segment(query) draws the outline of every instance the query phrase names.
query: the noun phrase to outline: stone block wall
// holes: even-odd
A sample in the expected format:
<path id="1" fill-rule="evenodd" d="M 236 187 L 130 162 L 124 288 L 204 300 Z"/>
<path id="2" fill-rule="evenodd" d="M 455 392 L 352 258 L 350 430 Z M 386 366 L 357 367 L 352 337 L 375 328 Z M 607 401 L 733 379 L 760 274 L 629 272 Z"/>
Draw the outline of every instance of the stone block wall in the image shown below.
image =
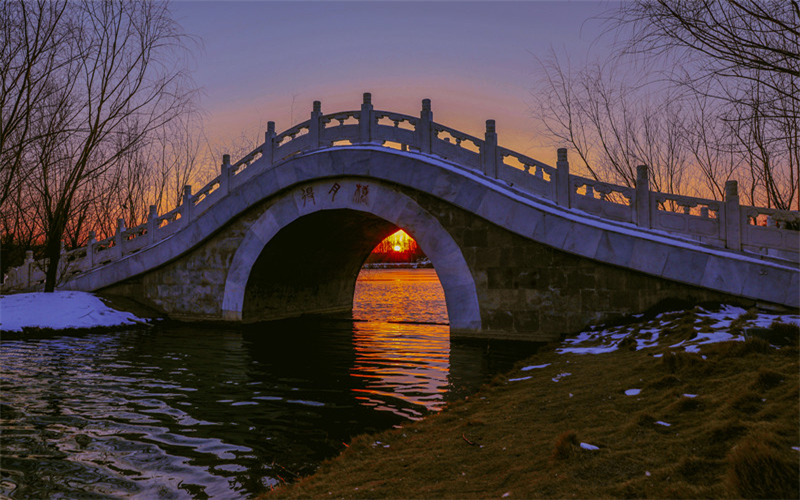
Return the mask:
<path id="1" fill-rule="evenodd" d="M 474 278 L 479 300 L 483 331 L 478 335 L 482 337 L 528 340 L 551 340 L 563 334 L 576 332 L 589 324 L 605 321 L 628 314 L 640 313 L 664 300 L 677 298 L 691 302 L 719 301 L 749 306 L 754 302 L 710 290 L 666 280 L 568 253 L 518 235 L 465 211 L 423 193 L 408 190 L 404 192 L 437 217 L 461 247 Z"/>

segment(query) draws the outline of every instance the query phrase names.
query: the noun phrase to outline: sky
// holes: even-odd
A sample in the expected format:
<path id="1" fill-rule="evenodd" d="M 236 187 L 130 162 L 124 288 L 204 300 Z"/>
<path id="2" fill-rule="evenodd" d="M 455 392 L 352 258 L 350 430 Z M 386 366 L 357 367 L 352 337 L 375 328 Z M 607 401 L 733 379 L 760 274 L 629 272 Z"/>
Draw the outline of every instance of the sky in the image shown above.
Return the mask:
<path id="1" fill-rule="evenodd" d="M 551 48 L 568 55 L 575 64 L 608 52 L 607 45 L 597 41 L 603 25 L 595 17 L 608 8 L 608 3 L 563 1 L 500 2 L 420 1 L 315 1 L 265 2 L 175 1 L 169 8 L 184 30 L 200 42 L 193 63 L 195 84 L 202 89 L 206 136 L 212 144 L 224 144 L 244 135 L 262 141 L 267 121 L 275 121 L 278 133 L 308 118 L 315 100 L 321 100 L 323 114 L 360 108 L 363 92 L 371 92 L 374 108 L 419 116 L 422 98 L 431 98 L 434 121 L 482 138 L 486 119 L 496 119 L 499 144 L 549 163 L 555 163 L 555 150 L 538 148 L 543 142 L 538 123 L 531 110 L 531 94 L 536 78 L 536 57 L 545 58 Z"/>

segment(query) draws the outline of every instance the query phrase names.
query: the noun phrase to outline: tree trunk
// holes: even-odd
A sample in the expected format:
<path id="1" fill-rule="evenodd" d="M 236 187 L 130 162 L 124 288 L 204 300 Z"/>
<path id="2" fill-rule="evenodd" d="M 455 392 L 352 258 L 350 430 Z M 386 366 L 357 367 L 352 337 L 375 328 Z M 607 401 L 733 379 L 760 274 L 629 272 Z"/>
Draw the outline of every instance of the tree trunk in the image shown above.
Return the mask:
<path id="1" fill-rule="evenodd" d="M 61 243 L 65 227 L 65 222 L 62 217 L 56 216 L 47 234 L 47 242 L 45 248 L 45 257 L 47 264 L 45 276 L 45 285 L 44 292 L 49 293 L 54 292 L 59 276 L 59 266 L 61 255 L 62 243 Z"/>

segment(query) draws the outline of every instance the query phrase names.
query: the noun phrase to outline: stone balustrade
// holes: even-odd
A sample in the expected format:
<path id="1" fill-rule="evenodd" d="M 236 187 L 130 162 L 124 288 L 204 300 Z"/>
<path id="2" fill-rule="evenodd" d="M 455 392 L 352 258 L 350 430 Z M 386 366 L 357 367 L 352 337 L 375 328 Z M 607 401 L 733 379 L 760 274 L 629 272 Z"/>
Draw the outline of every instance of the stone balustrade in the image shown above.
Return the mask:
<path id="1" fill-rule="evenodd" d="M 616 185 L 570 174 L 566 149 L 558 149 L 556 168 L 500 146 L 494 120 L 487 120 L 485 136 L 481 139 L 434 122 L 429 99 L 423 100 L 420 117 L 373 109 L 370 93 L 365 93 L 361 109 L 322 115 L 321 102 L 315 101 L 309 119 L 276 135 L 274 122 L 268 122 L 264 143 L 232 165 L 228 155 L 223 156 L 219 175 L 193 194 L 191 186 L 186 186 L 181 204 L 169 212 L 158 214 L 152 206 L 146 223 L 128 229 L 120 218 L 116 235 L 96 242 L 93 233 L 87 246 L 64 253 L 60 271 L 62 280 L 129 255 L 169 237 L 237 188 L 263 171 L 274 168 L 295 155 L 326 148 L 354 146 L 380 146 L 416 154 L 428 155 L 484 177 L 487 181 L 560 206 L 604 219 L 676 235 L 713 246 L 800 262 L 800 212 L 739 205 L 736 181 L 727 181 L 724 201 L 719 201 L 650 191 L 647 166 L 638 166 L 635 187 Z M 45 263 L 34 259 L 29 251 L 23 266 L 10 269 L 3 285 L 4 290 L 34 289 L 43 285 Z"/>

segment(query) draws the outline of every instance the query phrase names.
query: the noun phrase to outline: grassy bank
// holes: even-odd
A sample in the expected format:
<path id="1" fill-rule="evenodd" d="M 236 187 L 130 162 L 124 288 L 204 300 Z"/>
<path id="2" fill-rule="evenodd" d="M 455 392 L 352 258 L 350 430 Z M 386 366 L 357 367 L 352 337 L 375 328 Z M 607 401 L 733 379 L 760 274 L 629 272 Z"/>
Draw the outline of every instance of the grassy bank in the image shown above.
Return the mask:
<path id="1" fill-rule="evenodd" d="M 566 344 L 551 345 L 467 399 L 450 405 L 445 411 L 405 427 L 355 439 L 342 455 L 323 464 L 316 475 L 273 490 L 265 498 L 600 498 L 604 497 L 725 498 L 797 498 L 800 449 L 799 369 L 796 326 L 778 336 L 791 339 L 786 346 L 776 347 L 761 339 L 704 344 L 686 348 L 685 342 L 724 330 L 735 335 L 746 323 L 748 314 L 724 323 L 695 310 L 583 336 L 590 348 L 616 347 L 601 355 L 561 352 Z"/>

